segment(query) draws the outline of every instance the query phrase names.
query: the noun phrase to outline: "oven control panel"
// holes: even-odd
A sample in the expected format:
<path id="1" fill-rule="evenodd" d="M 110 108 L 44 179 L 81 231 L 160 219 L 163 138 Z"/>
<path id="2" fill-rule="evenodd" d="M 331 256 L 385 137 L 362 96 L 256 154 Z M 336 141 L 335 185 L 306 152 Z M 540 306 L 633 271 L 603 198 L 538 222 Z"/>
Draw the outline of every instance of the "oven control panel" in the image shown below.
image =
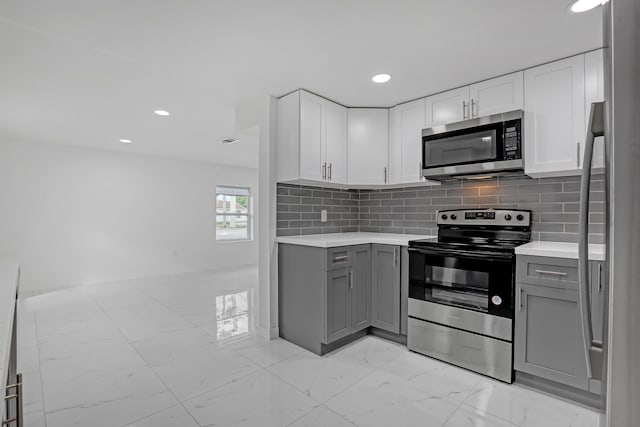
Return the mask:
<path id="1" fill-rule="evenodd" d="M 529 227 L 531 223 L 531 211 L 512 209 L 460 209 L 458 210 L 446 210 L 438 211 L 436 220 L 438 225 L 467 225 L 471 226 L 476 225 L 510 226 Z"/>

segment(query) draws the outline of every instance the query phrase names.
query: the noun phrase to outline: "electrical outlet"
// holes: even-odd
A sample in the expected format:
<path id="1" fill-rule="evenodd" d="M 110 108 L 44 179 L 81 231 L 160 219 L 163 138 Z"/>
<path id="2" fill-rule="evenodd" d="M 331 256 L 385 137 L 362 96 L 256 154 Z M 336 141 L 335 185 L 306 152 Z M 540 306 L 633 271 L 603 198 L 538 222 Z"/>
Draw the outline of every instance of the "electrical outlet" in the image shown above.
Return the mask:
<path id="1" fill-rule="evenodd" d="M 321 222 L 327 222 L 327 210 L 321 210 Z"/>

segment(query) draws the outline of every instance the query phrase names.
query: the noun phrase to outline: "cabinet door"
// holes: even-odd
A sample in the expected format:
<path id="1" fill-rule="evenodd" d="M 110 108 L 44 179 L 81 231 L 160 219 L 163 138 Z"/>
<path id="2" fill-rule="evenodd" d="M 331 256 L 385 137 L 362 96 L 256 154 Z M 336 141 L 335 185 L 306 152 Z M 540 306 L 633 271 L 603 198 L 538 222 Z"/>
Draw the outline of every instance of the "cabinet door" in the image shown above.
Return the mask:
<path id="1" fill-rule="evenodd" d="M 519 301 L 516 307 L 516 313 L 514 369 L 582 389 L 588 389 L 587 368 L 580 322 L 579 291 L 550 288 L 534 285 L 516 284 Z"/>
<path id="2" fill-rule="evenodd" d="M 474 84 L 470 86 L 471 110 L 471 118 L 479 117 L 511 111 L 524 109 L 524 89 L 523 72 L 518 72 Z"/>
<path id="3" fill-rule="evenodd" d="M 351 334 L 351 304 L 350 291 L 352 276 L 352 268 L 344 268 L 327 272 L 326 297 L 326 342 L 327 344 Z"/>
<path id="4" fill-rule="evenodd" d="M 351 252 L 353 266 L 352 271 L 353 276 L 352 281 L 351 295 L 352 311 L 351 315 L 352 321 L 352 332 L 356 332 L 370 326 L 371 322 L 371 289 L 370 280 L 371 274 L 370 249 L 370 245 L 360 245 L 352 248 Z"/>
<path id="5" fill-rule="evenodd" d="M 372 244 L 372 278 L 371 283 L 372 289 L 372 326 L 391 332 L 396 333 L 400 333 L 400 276 L 399 265 L 400 255 L 399 246 Z"/>
<path id="6" fill-rule="evenodd" d="M 591 104 L 594 102 L 604 101 L 604 65 L 603 50 L 597 50 L 585 54 L 585 97 L 586 101 L 585 118 L 588 124 L 590 114 Z M 592 165 L 594 169 L 603 169 L 605 165 L 604 152 L 604 137 L 597 137 L 595 142 Z"/>
<path id="7" fill-rule="evenodd" d="M 584 143 L 586 126 L 585 117 L 584 54 L 530 69 L 524 71 L 525 109 L 524 140 L 525 152 L 525 173 L 532 176 L 556 176 L 578 174 L 581 166 L 581 150 Z"/>
<path id="8" fill-rule="evenodd" d="M 278 106 L 277 145 L 277 182 L 284 182 L 298 180 L 300 176 L 299 166 L 300 158 L 300 90 L 278 99 Z"/>
<path id="9" fill-rule="evenodd" d="M 406 183 L 416 183 L 422 181 L 422 131 L 425 127 L 425 98 L 396 106 L 390 110 L 389 147 L 389 180 L 391 184 Z"/>
<path id="10" fill-rule="evenodd" d="M 461 121 L 469 118 L 469 86 L 431 96 L 426 98 L 426 110 L 425 127 L 428 128 L 440 125 Z"/>
<path id="11" fill-rule="evenodd" d="M 347 180 L 347 108 L 329 101 L 325 101 L 325 115 L 326 119 L 325 128 L 325 146 L 326 180 L 332 182 L 346 184 Z"/>
<path id="12" fill-rule="evenodd" d="M 323 180 L 322 167 L 324 162 L 323 155 L 324 125 L 324 99 L 307 92 L 300 91 L 300 179 L 305 179 L 319 181 Z"/>
<path id="13" fill-rule="evenodd" d="M 388 109 L 357 108 L 348 110 L 348 183 L 362 185 L 380 185 L 388 182 Z"/>

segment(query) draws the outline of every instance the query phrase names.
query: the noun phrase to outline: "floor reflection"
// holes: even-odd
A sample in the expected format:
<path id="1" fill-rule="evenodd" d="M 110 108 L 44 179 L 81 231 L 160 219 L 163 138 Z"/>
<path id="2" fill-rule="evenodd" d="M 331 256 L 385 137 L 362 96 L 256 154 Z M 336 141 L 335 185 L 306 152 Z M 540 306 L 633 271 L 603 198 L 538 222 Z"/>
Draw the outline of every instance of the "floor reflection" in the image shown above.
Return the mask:
<path id="1" fill-rule="evenodd" d="M 249 291 L 242 291 L 234 293 L 216 296 L 216 313 L 217 335 L 218 340 L 225 341 L 238 339 L 248 335 L 251 332 Z"/>

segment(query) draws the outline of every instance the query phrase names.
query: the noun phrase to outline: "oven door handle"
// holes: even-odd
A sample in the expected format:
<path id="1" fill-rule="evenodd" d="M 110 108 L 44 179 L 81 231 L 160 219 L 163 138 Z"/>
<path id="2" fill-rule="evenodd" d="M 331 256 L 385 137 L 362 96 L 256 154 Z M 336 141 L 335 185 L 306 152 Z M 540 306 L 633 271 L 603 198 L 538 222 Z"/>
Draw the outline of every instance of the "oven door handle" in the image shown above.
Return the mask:
<path id="1" fill-rule="evenodd" d="M 442 257 L 447 256 L 451 257 L 466 258 L 480 259 L 488 261 L 508 261 L 513 260 L 514 254 L 510 253 L 482 252 L 483 251 L 474 252 L 461 250 L 439 249 L 409 248 L 409 253 L 416 253 L 425 255 Z"/>

